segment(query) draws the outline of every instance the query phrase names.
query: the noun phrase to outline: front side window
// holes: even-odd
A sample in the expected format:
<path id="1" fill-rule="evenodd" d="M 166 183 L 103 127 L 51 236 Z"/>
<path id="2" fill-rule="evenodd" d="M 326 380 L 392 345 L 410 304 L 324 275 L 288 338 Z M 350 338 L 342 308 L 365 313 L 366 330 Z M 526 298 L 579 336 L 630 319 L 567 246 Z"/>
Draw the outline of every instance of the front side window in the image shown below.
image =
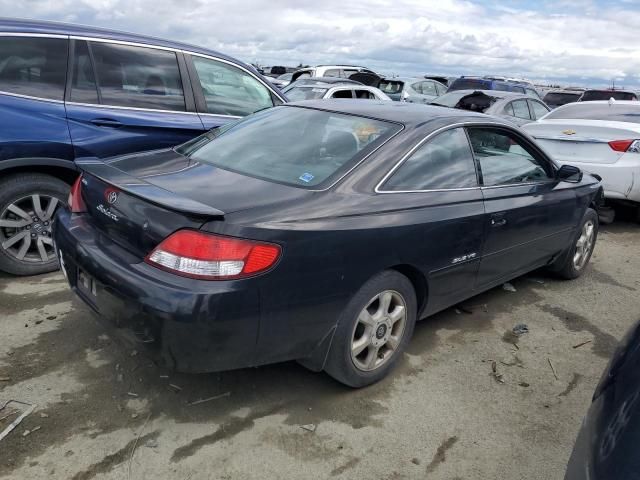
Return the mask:
<path id="1" fill-rule="evenodd" d="M 439 134 L 434 138 L 421 146 L 409 157 L 383 186 L 383 190 L 396 191 L 413 191 L 446 189 L 467 188 L 477 186 L 477 182 L 474 161 L 466 134 L 462 128 L 455 128 Z"/>
<path id="2" fill-rule="evenodd" d="M 67 39 L 49 38 L 35 38 L 2 36 L 0 40 L 0 91 L 22 95 L 63 101 L 66 77 L 68 49 L 68 43 Z"/>
<path id="3" fill-rule="evenodd" d="M 98 83 L 102 104 L 116 106 L 179 111 L 185 111 L 185 102 L 176 54 L 172 52 L 153 48 L 132 46 L 100 42 L 89 42 L 95 63 Z"/>
<path id="4" fill-rule="evenodd" d="M 273 102 L 270 92 L 263 84 L 250 74 L 234 66 L 214 60 L 198 57 L 193 57 L 193 62 L 202 87 L 208 113 L 220 115 L 245 116 L 262 109 L 273 107 Z"/>
<path id="5" fill-rule="evenodd" d="M 526 100 L 517 100 L 512 102 L 512 105 L 515 117 L 523 119 L 531 119 L 529 109 Z"/>
<path id="6" fill-rule="evenodd" d="M 290 106 L 280 106 L 254 114 L 221 131 L 213 130 L 205 134 L 206 141 L 195 141 L 178 148 L 179 152 L 196 161 L 207 163 L 226 170 L 269 181 L 306 188 L 311 188 L 326 184 L 347 171 L 358 159 L 363 157 L 401 129 L 400 124 L 320 110 Z"/>
<path id="7" fill-rule="evenodd" d="M 502 130 L 483 128 L 469 128 L 468 132 L 474 154 L 479 165 L 483 186 L 495 186 L 546 181 L 552 178 L 549 171 L 549 167 L 544 160 L 537 159 L 521 141 L 514 135 Z"/>

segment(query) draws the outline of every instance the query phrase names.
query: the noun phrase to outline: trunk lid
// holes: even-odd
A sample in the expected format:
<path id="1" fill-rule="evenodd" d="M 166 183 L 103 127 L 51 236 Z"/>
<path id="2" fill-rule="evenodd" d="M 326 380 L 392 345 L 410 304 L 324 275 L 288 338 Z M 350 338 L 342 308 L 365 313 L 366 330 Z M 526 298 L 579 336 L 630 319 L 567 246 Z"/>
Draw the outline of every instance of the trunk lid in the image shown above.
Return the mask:
<path id="1" fill-rule="evenodd" d="M 78 166 L 85 174 L 83 178 L 82 192 L 89 214 L 97 227 L 122 247 L 142 258 L 174 231 L 184 228 L 199 229 L 205 223 L 216 220 L 223 221 L 226 214 L 251 208 L 270 206 L 298 200 L 313 193 L 305 190 L 256 179 L 192 160 L 171 150 L 162 150 L 118 157 L 104 162 L 95 160 L 77 161 Z"/>
<path id="2" fill-rule="evenodd" d="M 528 124 L 522 127 L 527 133 L 533 136 L 542 147 L 559 163 L 587 163 L 614 164 L 625 153 L 614 151 L 607 142 L 618 140 L 631 140 L 640 139 L 640 126 L 635 128 L 628 123 L 620 122 L 604 122 L 597 120 L 544 120 Z"/>

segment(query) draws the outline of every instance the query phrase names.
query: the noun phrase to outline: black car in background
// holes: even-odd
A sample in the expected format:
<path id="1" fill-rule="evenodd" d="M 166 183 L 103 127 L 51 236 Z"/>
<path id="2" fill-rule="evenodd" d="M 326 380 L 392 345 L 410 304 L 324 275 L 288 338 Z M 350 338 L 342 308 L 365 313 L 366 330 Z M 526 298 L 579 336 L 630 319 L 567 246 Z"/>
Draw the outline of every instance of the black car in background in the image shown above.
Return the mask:
<path id="1" fill-rule="evenodd" d="M 553 109 L 558 107 L 570 103 L 578 102 L 583 93 L 582 91 L 568 90 L 551 90 L 545 94 L 543 99 L 545 104 L 546 104 Z"/>
<path id="2" fill-rule="evenodd" d="M 568 465 L 565 480 L 640 480 L 640 456 L 637 451 L 640 440 L 640 322 L 637 322 L 620 343 L 604 373 L 594 394 L 592 403 L 584 420 Z"/>
<path id="3" fill-rule="evenodd" d="M 387 374 L 408 344 L 416 321 L 536 268 L 547 266 L 565 278 L 575 278 L 584 271 L 595 245 L 599 221 L 594 209 L 603 192 L 597 179 L 571 166 L 558 167 L 532 140 L 513 125 L 478 113 L 397 102 L 325 100 L 297 103 L 266 110 L 205 134 L 180 147 L 80 164 L 84 174 L 72 189 L 68 209 L 59 210 L 54 231 L 61 265 L 73 290 L 97 313 L 170 366 L 181 371 L 202 372 L 238 368 L 295 359 L 314 370 L 324 370 L 343 383 L 357 388 L 377 381 Z"/>
<path id="4" fill-rule="evenodd" d="M 638 101 L 638 95 L 636 92 L 628 90 L 610 89 L 592 89 L 584 91 L 579 100 L 580 101 L 606 101 L 612 99 L 617 100 Z"/>

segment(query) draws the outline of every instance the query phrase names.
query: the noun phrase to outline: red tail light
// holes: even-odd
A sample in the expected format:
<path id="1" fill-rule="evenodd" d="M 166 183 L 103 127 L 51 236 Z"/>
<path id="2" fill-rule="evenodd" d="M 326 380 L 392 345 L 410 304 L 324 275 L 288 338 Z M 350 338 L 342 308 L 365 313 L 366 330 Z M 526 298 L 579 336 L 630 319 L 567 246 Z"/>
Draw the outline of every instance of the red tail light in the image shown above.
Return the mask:
<path id="1" fill-rule="evenodd" d="M 268 270 L 276 263 L 282 251 L 278 245 L 211 234 L 190 230 L 179 230 L 164 240 L 144 259 L 149 264 L 176 274 L 193 278 L 213 280 L 246 278 Z"/>
<path id="2" fill-rule="evenodd" d="M 82 175 L 80 175 L 74 183 L 71 188 L 70 193 L 68 199 L 68 206 L 72 213 L 83 213 L 87 211 L 86 204 L 85 204 L 81 194 L 82 182 Z"/>
<path id="3" fill-rule="evenodd" d="M 616 140 L 608 142 L 609 146 L 615 151 L 620 152 L 627 152 L 633 144 L 637 142 L 637 140 L 630 139 L 632 140 Z"/>

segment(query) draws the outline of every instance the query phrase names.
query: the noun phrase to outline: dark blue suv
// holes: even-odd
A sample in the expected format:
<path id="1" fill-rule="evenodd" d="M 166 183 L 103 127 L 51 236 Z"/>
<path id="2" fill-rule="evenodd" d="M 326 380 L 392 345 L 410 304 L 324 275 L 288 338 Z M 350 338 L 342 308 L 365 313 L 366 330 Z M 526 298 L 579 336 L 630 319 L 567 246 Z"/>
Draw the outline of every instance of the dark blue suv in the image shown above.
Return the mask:
<path id="1" fill-rule="evenodd" d="M 0 20 L 0 270 L 19 275 L 42 273 L 58 268 L 51 238 L 51 219 L 56 208 L 67 200 L 69 186 L 76 177 L 75 159 L 102 158 L 177 145 L 228 121 L 286 101 L 284 96 L 251 67 L 225 55 L 198 47 L 147 37 L 93 28 L 43 22 Z"/>

